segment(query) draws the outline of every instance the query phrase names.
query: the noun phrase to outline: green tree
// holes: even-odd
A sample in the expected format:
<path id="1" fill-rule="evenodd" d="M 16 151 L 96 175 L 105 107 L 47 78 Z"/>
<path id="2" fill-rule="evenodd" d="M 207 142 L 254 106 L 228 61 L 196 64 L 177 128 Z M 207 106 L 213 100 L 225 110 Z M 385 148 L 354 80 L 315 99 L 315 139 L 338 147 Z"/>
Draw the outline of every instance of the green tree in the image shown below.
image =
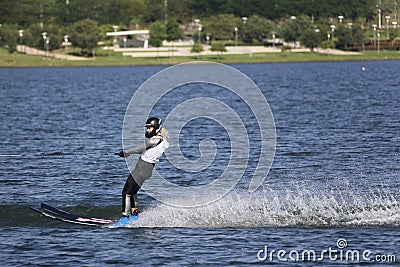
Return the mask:
<path id="1" fill-rule="evenodd" d="M 271 34 L 274 29 L 274 22 L 263 17 L 261 17 L 257 15 L 252 15 L 254 16 L 249 17 L 246 24 L 243 24 L 241 28 L 242 36 L 242 40 L 246 42 L 252 42 L 254 38 L 255 39 L 259 40 L 270 37 Z"/>
<path id="2" fill-rule="evenodd" d="M 398 28 L 392 28 L 390 29 L 389 30 L 389 38 L 392 42 L 392 46 L 394 46 L 394 42 L 397 37 L 399 36 L 399 32 Z"/>
<path id="3" fill-rule="evenodd" d="M 328 40 L 324 40 L 326 41 L 321 42 L 320 47 L 324 49 L 332 49 L 334 46 L 332 42 L 333 41 Z"/>
<path id="4" fill-rule="evenodd" d="M 202 45 L 198 43 L 196 43 L 192 46 L 191 51 L 191 53 L 199 53 L 203 51 L 204 51 L 204 50 Z"/>
<path id="5" fill-rule="evenodd" d="M 217 52 L 217 59 L 219 59 L 219 56 L 221 52 L 225 52 L 227 51 L 224 44 L 220 42 L 216 42 L 212 43 L 211 47 L 211 51 L 216 52 Z"/>
<path id="6" fill-rule="evenodd" d="M 321 43 L 323 41 L 323 37 L 321 33 L 312 28 L 308 29 L 307 29 L 301 34 L 300 39 L 300 41 L 305 47 L 310 48 L 313 53 L 314 48 L 318 47 Z"/>
<path id="7" fill-rule="evenodd" d="M 150 32 L 149 44 L 153 47 L 156 47 L 157 49 L 157 59 L 158 57 L 158 51 L 160 46 L 161 48 L 163 40 L 165 40 L 166 36 L 166 32 L 165 25 L 159 21 L 157 21 L 152 24 L 151 25 L 149 30 Z"/>
<path id="8" fill-rule="evenodd" d="M 347 49 L 348 44 L 351 44 L 353 40 L 352 31 L 350 28 L 346 28 L 346 27 L 341 26 L 336 30 L 335 34 L 337 38 L 336 46 L 339 48 L 343 48 Z"/>
<path id="9" fill-rule="evenodd" d="M 2 43 L 3 43 L 7 45 L 7 49 L 10 54 L 14 53 L 17 49 L 18 35 L 18 26 L 15 24 L 7 24 L 9 23 L 2 25 L 1 29 L 1 33 Z"/>
<path id="10" fill-rule="evenodd" d="M 150 32 L 149 44 L 154 47 L 158 47 L 162 46 L 162 41 L 166 39 L 166 29 L 164 24 L 159 21 L 155 21 L 157 22 L 152 23 L 149 30 Z"/>
<path id="11" fill-rule="evenodd" d="M 200 18 L 215 17 L 220 14 L 232 14 L 236 17 L 253 14 L 275 21 L 288 16 L 304 14 L 318 18 L 337 18 L 338 15 L 342 15 L 347 19 L 355 20 L 360 17 L 365 17 L 367 21 L 376 20 L 378 14 L 376 6 L 378 0 L 360 0 L 344 1 L 334 0 L 330 1 L 316 0 L 270 0 L 266 1 L 254 0 L 237 0 L 233 1 L 219 0 L 170 0 L 166 1 L 158 0 L 87 0 L 83 1 L 71 0 L 67 3 L 63 0 L 20 0 L 16 1 L 6 0 L 0 0 L 0 17 L 3 23 L 15 23 L 25 27 L 42 22 L 44 26 L 49 23 L 55 23 L 61 26 L 69 26 L 76 22 L 88 18 L 95 20 L 100 24 L 121 24 L 127 27 L 133 20 L 137 23 L 148 24 L 158 20 L 165 22 L 165 18 L 175 18 L 180 22 L 188 22 L 196 17 Z M 393 10 L 393 0 L 379 0 L 383 12 Z M 240 23 L 234 26 L 238 27 Z"/>
<path id="12" fill-rule="evenodd" d="M 166 25 L 166 40 L 169 42 L 171 42 L 172 52 L 172 56 L 173 54 L 173 41 L 175 41 L 181 38 L 182 38 L 183 31 L 182 30 L 179 26 L 179 23 L 174 19 L 169 19 L 167 24 Z"/>
<path id="13" fill-rule="evenodd" d="M 196 43 L 192 46 L 191 51 L 191 53 L 197 53 L 198 58 L 200 57 L 200 53 L 204 50 L 202 45 L 198 43 Z"/>
<path id="14" fill-rule="evenodd" d="M 215 40 L 230 40 L 234 39 L 234 31 L 235 27 L 239 27 L 242 23 L 241 19 L 231 14 L 220 14 L 216 16 L 210 17 L 204 20 L 204 28 L 203 32 L 206 32 L 211 34 Z"/>
<path id="15" fill-rule="evenodd" d="M 365 39 L 366 37 L 365 32 L 361 27 L 360 25 L 354 25 L 352 28 L 352 43 L 355 45 L 362 46 L 364 50 L 364 45 Z"/>
<path id="16" fill-rule="evenodd" d="M 166 25 L 166 40 L 170 42 L 170 41 L 174 41 L 179 39 L 182 38 L 182 31 L 179 26 L 179 23 L 174 19 L 169 19 Z"/>
<path id="17" fill-rule="evenodd" d="M 77 47 L 81 48 L 84 53 L 87 53 L 93 56 L 95 55 L 94 50 L 97 46 L 97 44 L 101 38 L 100 33 L 100 29 L 97 24 L 97 22 L 90 19 L 85 19 L 75 23 L 71 27 L 71 33 L 70 40 L 73 45 Z"/>
<path id="18" fill-rule="evenodd" d="M 295 42 L 300 40 L 300 37 L 305 30 L 313 28 L 313 25 L 311 20 L 310 17 L 304 15 L 300 15 L 300 16 L 292 18 L 287 19 L 284 23 L 285 26 L 281 29 L 281 35 L 284 39 L 286 41 L 295 43 Z"/>

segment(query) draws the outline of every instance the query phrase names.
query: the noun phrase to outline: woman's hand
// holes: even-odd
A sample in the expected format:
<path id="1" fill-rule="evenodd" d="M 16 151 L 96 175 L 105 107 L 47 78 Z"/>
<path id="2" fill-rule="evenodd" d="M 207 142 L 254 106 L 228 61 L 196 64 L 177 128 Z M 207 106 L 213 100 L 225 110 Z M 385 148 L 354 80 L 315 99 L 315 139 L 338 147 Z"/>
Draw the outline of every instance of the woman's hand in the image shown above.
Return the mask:
<path id="1" fill-rule="evenodd" d="M 123 151 L 121 151 L 117 154 L 121 157 L 125 157 L 123 158 L 129 157 L 130 154 L 128 152 L 121 150 Z"/>

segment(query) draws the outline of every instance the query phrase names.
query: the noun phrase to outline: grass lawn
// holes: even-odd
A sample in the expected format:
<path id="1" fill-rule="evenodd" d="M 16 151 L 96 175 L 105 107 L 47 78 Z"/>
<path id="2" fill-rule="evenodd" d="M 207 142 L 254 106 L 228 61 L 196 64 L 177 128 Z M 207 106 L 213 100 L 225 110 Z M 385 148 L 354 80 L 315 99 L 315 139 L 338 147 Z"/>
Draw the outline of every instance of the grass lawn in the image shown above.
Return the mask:
<path id="1" fill-rule="evenodd" d="M 400 60 L 400 51 L 380 51 L 380 54 L 376 51 L 367 51 L 360 55 L 331 55 L 303 52 L 289 52 L 267 53 L 259 53 L 234 55 L 222 54 L 218 56 L 212 55 L 203 55 L 199 57 L 195 54 L 185 57 L 136 57 L 122 56 L 122 53 L 110 51 L 99 51 L 96 57 L 86 60 L 72 61 L 50 58 L 46 58 L 41 55 L 29 55 L 18 53 L 10 54 L 4 49 L 0 49 L 0 67 L 33 67 L 56 66 L 118 66 L 141 65 L 171 65 L 198 60 L 218 62 L 226 64 L 240 63 L 295 62 L 309 62 L 332 61 L 352 61 L 375 60 Z"/>

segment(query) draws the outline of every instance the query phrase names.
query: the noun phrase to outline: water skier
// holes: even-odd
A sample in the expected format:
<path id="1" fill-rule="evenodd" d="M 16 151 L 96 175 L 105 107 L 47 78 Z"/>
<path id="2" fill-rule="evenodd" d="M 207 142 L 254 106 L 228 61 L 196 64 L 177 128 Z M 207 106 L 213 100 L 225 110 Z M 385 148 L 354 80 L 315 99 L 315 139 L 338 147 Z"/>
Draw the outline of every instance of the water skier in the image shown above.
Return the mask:
<path id="1" fill-rule="evenodd" d="M 168 133 L 166 129 L 162 127 L 162 122 L 160 118 L 152 117 L 147 119 L 145 126 L 146 130 L 145 134 L 146 140 L 144 144 L 128 150 L 124 150 L 119 153 L 119 157 L 128 157 L 132 154 L 141 154 L 135 167 L 128 177 L 122 191 L 122 218 L 114 225 L 117 226 L 128 224 L 130 220 L 138 220 L 138 204 L 137 193 L 145 180 L 151 177 L 154 166 L 158 161 L 169 145 L 167 140 L 168 136 Z"/>

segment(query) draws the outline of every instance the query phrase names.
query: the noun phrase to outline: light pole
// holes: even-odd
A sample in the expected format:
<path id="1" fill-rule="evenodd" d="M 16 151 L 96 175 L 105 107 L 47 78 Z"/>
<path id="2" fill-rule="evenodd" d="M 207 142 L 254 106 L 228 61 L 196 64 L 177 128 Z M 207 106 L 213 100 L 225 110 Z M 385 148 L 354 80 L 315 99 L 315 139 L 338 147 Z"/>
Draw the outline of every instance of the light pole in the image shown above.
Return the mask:
<path id="1" fill-rule="evenodd" d="M 200 19 L 194 19 L 195 24 L 195 28 L 198 32 L 198 41 L 200 45 L 200 38 L 201 38 L 200 36 L 201 32 L 200 34 L 201 30 Z"/>
<path id="2" fill-rule="evenodd" d="M 50 57 L 49 56 L 49 51 L 50 41 L 50 37 L 48 36 L 46 36 L 45 44 L 46 48 L 46 58 Z"/>
<path id="3" fill-rule="evenodd" d="M 373 27 L 374 35 L 374 46 L 376 46 L 376 32 L 377 26 L 378 25 L 374 24 L 371 26 Z"/>
<path id="4" fill-rule="evenodd" d="M 113 44 L 114 50 L 117 48 L 119 48 L 118 43 L 117 35 L 115 35 L 113 40 Z M 119 27 L 118 25 L 113 25 L 112 27 L 114 30 L 114 32 L 118 32 L 117 31 Z"/>
<path id="5" fill-rule="evenodd" d="M 378 53 L 380 53 L 380 32 L 377 33 L 378 39 Z"/>
<path id="6" fill-rule="evenodd" d="M 344 18 L 344 16 L 340 15 L 338 17 L 340 24 L 341 25 Z"/>
<path id="7" fill-rule="evenodd" d="M 46 40 L 46 57 L 50 56 L 49 55 L 49 49 L 50 37 L 47 37 Z"/>
<path id="8" fill-rule="evenodd" d="M 199 44 L 201 44 L 201 36 L 202 26 L 200 23 L 198 27 L 198 32 Z"/>
<path id="9" fill-rule="evenodd" d="M 387 34 L 386 38 L 389 39 L 389 25 L 388 27 L 389 23 L 390 16 L 385 16 L 386 20 L 386 32 Z"/>
<path id="10" fill-rule="evenodd" d="M 394 29 L 396 29 L 397 25 L 397 21 L 393 21 L 392 24 Z"/>
<path id="11" fill-rule="evenodd" d="M 275 40 L 276 36 L 273 32 L 272 36 L 273 40 L 273 48 L 275 51 Z"/>
<path id="12" fill-rule="evenodd" d="M 347 24 L 349 29 L 351 29 L 353 24 L 354 23 L 348 22 Z"/>
<path id="13" fill-rule="evenodd" d="M 381 29 L 382 27 L 381 22 L 382 18 L 381 18 L 382 16 L 381 11 L 382 13 L 380 5 L 380 0 L 379 3 L 376 7 L 378 8 L 378 28 Z"/>
<path id="14" fill-rule="evenodd" d="M 168 5 L 167 0 L 165 0 L 164 3 L 164 24 L 167 24 L 167 7 Z"/>
<path id="15" fill-rule="evenodd" d="M 296 20 L 297 19 L 296 16 L 292 16 L 289 18 L 293 21 L 292 22 Z M 296 37 L 294 38 L 295 40 L 293 42 L 293 48 L 296 48 Z M 295 34 L 297 35 L 297 33 L 298 35 L 297 30 Z"/>
<path id="16" fill-rule="evenodd" d="M 332 39 L 332 45 L 334 45 L 334 33 L 336 26 L 334 25 L 330 25 L 330 27 L 332 31 L 332 36 L 331 41 Z"/>
<path id="17" fill-rule="evenodd" d="M 69 0 L 66 0 L 66 18 L 67 30 L 68 28 L 69 14 Z M 69 32 L 68 29 L 67 32 Z"/>
<path id="18" fill-rule="evenodd" d="M 23 30 L 19 30 L 18 33 L 19 33 L 19 37 L 21 41 L 21 50 L 23 54 L 24 52 L 25 48 L 24 50 L 23 39 L 22 40 L 24 31 Z"/>
<path id="19" fill-rule="evenodd" d="M 247 17 L 242 17 L 243 28 L 241 36 L 242 43 L 243 42 L 245 38 L 244 39 L 245 35 L 245 30 L 244 32 L 248 19 Z"/>
<path id="20" fill-rule="evenodd" d="M 44 54 L 46 50 L 46 42 L 47 36 L 47 32 L 43 32 L 41 35 L 42 35 L 44 46 Z"/>
<path id="21" fill-rule="evenodd" d="M 68 45 L 69 37 L 70 36 L 66 35 L 64 37 L 65 50 L 66 56 L 68 53 Z"/>
<path id="22" fill-rule="evenodd" d="M 210 35 L 208 32 L 206 35 L 207 52 L 208 55 L 210 49 L 209 46 Z"/>
<path id="23" fill-rule="evenodd" d="M 238 37 L 237 39 L 238 28 L 236 27 L 234 28 L 235 36 L 235 48 L 237 48 L 237 47 Z"/>

